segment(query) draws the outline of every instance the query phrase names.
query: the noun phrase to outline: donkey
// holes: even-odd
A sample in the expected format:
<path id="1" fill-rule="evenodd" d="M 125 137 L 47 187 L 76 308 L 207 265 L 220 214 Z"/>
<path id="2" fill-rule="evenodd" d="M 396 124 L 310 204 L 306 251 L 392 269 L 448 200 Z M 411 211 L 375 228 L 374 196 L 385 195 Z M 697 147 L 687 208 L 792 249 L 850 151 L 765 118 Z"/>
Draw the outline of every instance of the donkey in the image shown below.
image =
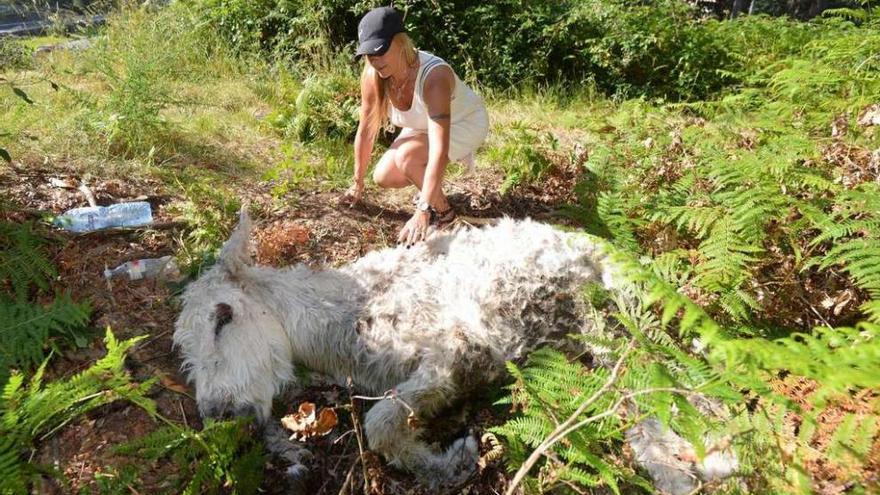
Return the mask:
<path id="1" fill-rule="evenodd" d="M 469 435 L 436 452 L 419 438 L 420 430 L 407 420 L 413 414 L 425 420 L 467 393 L 504 375 L 506 361 L 519 359 L 540 344 L 560 345 L 568 334 L 591 331 L 591 322 L 584 318 L 576 292 L 588 281 L 599 281 L 610 287 L 614 278 L 597 246 L 585 234 L 565 233 L 535 221 L 503 219 L 496 226 L 441 232 L 411 248 L 400 247 L 377 250 L 343 267 L 314 270 L 302 265 L 280 269 L 254 265 L 247 249 L 252 223 L 243 211 L 240 224 L 222 248 L 218 263 L 187 288 L 173 338 L 190 380 L 194 382 L 199 410 L 203 416 L 252 415 L 265 424 L 270 418 L 272 398 L 295 381 L 294 366 L 303 366 L 345 383 L 348 378 L 359 391 L 376 396 L 392 389 L 399 400 L 381 400 L 368 410 L 363 424 L 368 445 L 395 465 L 413 472 L 431 487 L 459 483 L 474 471 L 478 454 L 477 442 Z"/>

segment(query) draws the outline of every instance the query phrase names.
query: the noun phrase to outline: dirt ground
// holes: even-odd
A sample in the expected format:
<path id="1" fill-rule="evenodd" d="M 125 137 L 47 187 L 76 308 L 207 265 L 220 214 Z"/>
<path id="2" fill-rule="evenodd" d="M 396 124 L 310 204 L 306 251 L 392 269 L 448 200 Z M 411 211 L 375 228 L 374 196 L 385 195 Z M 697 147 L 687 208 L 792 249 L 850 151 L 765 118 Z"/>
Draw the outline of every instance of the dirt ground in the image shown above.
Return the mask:
<path id="1" fill-rule="evenodd" d="M 180 424 L 201 427 L 192 391 L 179 372 L 180 361 L 170 345 L 181 285 L 152 280 L 106 282 L 101 271 L 133 259 L 172 255 L 183 226 L 167 212 L 167 206 L 174 198 L 158 181 L 91 178 L 90 185 L 99 205 L 141 199 L 152 203 L 155 223 L 163 228 L 83 234 L 55 233 L 54 259 L 59 271 L 56 289 L 69 291 L 78 300 L 89 300 L 93 308 L 94 343 L 86 348 L 73 350 L 54 360 L 50 376 L 67 376 L 83 369 L 104 353 L 99 338 L 108 325 L 121 338 L 148 335 L 130 353 L 128 367 L 137 381 L 160 377 L 152 396 L 161 415 Z M 280 203 L 270 195 L 270 183 L 256 183 L 240 187 L 241 196 L 257 214 L 253 250 L 257 263 L 274 266 L 304 263 L 313 266 L 336 266 L 355 260 L 366 252 L 393 245 L 399 230 L 410 214 L 413 190 L 389 191 L 369 190 L 363 204 L 354 208 L 337 205 L 338 193 L 306 189 Z M 111 447 L 155 430 L 160 426 L 138 407 L 120 402 L 101 409 L 70 424 L 37 448 L 36 460 L 60 468 L 71 483 L 65 488 L 47 480 L 37 489 L 42 493 L 92 492 L 96 474 L 130 460 L 112 452 Z M 462 221 L 476 223 L 503 216 L 528 217 L 567 224 L 559 209 L 572 201 L 576 175 L 572 169 L 556 168 L 537 186 L 517 186 L 503 196 L 498 193 L 503 176 L 487 171 L 451 179 L 446 190 Z M 45 166 L 0 170 L 0 188 L 17 208 L 3 214 L 5 220 L 23 221 L 87 204 L 76 187 L 82 178 Z M 362 480 L 357 441 L 346 413 L 340 409 L 340 423 L 329 435 L 309 440 L 309 449 L 314 453 L 308 491 L 317 495 L 361 492 L 363 488 L 343 489 L 347 479 Z M 505 420 L 507 412 L 491 406 L 491 400 L 472 400 L 436 419 L 429 428 L 430 439 L 442 444 L 467 432 L 478 433 Z M 855 478 L 877 485 L 880 468 L 880 440 L 876 440 L 863 472 L 853 472 L 845 466 L 830 465 L 819 457 L 808 466 L 819 493 L 832 494 L 845 493 Z M 370 494 L 425 494 L 406 474 L 385 466 L 380 458 L 367 455 Z M 348 391 L 339 387 L 314 385 L 297 397 L 286 397 L 275 402 L 276 417 L 293 412 L 307 400 L 321 407 L 349 404 Z M 813 444 L 818 448 L 827 442 L 847 412 L 866 413 L 877 397 L 864 394 L 829 410 Z M 499 461 L 492 461 L 458 493 L 486 495 L 504 492 L 510 477 Z M 149 466 L 142 479 L 144 493 L 161 493 L 173 490 L 170 481 L 183 467 L 168 461 Z M 268 461 L 262 493 L 285 493 L 283 467 Z M 799 402 L 811 392 L 810 383 L 781 379 L 778 388 Z M 792 417 L 792 430 L 797 428 L 798 418 Z"/>
<path id="2" fill-rule="evenodd" d="M 174 254 L 175 241 L 183 226 L 165 210 L 174 197 L 157 182 L 146 180 L 123 181 L 92 176 L 88 183 L 99 205 L 147 199 L 153 207 L 154 223 L 163 228 L 77 234 L 54 232 L 53 257 L 59 271 L 56 289 L 72 293 L 76 300 L 92 302 L 95 338 L 91 346 L 72 350 L 53 361 L 49 376 L 67 376 L 85 368 L 104 354 L 100 338 L 107 326 L 120 338 L 148 335 L 130 353 L 127 365 L 136 381 L 159 377 L 159 384 L 152 394 L 160 414 L 177 423 L 201 427 L 193 392 L 179 371 L 180 362 L 172 347 L 173 324 L 179 309 L 177 295 L 182 285 L 153 280 L 104 280 L 102 271 L 130 260 Z M 338 205 L 339 193 L 301 190 L 281 207 L 270 193 L 270 184 L 258 183 L 240 187 L 242 197 L 256 213 L 256 228 L 252 246 L 257 263 L 274 266 L 304 263 L 313 266 L 346 264 L 369 251 L 393 245 L 398 232 L 411 213 L 413 190 L 389 191 L 368 190 L 364 203 L 353 208 Z M 130 460 L 112 452 L 113 446 L 153 431 L 160 426 L 136 405 L 117 403 L 98 410 L 70 424 L 37 448 L 36 460 L 60 468 L 71 484 L 65 488 L 48 479 L 37 489 L 42 493 L 90 492 L 94 487 L 95 475 Z M 545 188 L 519 186 L 502 197 L 497 191 L 503 177 L 487 171 L 451 179 L 446 190 L 462 221 L 476 223 L 501 216 L 542 218 L 565 224 L 565 219 L 556 215 L 557 208 L 572 200 L 574 172 L 556 169 L 546 179 Z M 31 166 L 0 171 L 0 187 L 15 207 L 4 215 L 6 220 L 23 221 L 87 205 L 84 195 L 76 189 L 82 178 L 56 167 Z M 347 412 L 340 412 L 340 423 L 331 434 L 308 441 L 313 455 L 309 494 L 343 494 L 342 486 L 350 472 L 361 480 L 358 447 Z M 431 439 L 445 443 L 469 431 L 479 434 L 483 429 L 502 422 L 504 414 L 485 400 L 475 400 L 436 420 L 430 429 Z M 406 474 L 386 467 L 379 458 L 369 456 L 370 493 L 423 493 Z M 348 405 L 348 391 L 330 385 L 310 387 L 301 395 L 276 401 L 275 412 L 279 415 L 295 411 L 304 400 L 321 406 Z M 480 472 L 460 493 L 491 494 L 503 491 L 509 479 L 504 467 L 496 461 Z M 149 468 L 142 479 L 144 494 L 171 491 L 170 481 L 181 467 L 165 461 Z M 268 461 L 263 493 L 284 493 L 283 468 Z"/>

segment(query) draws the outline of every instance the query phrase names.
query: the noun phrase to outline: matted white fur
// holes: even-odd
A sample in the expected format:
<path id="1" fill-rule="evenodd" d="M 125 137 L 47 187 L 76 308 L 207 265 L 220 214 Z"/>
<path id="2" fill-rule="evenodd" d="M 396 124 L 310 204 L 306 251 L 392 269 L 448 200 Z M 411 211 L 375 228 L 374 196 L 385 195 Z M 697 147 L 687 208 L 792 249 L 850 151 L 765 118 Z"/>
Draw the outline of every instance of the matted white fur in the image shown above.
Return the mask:
<path id="1" fill-rule="evenodd" d="M 518 359 L 543 342 L 561 343 L 565 334 L 588 331 L 590 323 L 582 318 L 574 292 L 590 279 L 612 283 L 600 253 L 587 236 L 562 232 L 537 222 L 503 219 L 497 226 L 440 233 L 410 249 L 399 247 L 370 253 L 354 263 L 338 269 L 312 270 L 303 266 L 281 269 L 253 266 L 248 250 L 250 220 L 242 213 L 242 222 L 223 247 L 218 264 L 188 287 L 174 336 L 190 378 L 195 384 L 197 401 L 202 415 L 254 414 L 262 421 L 269 419 L 272 397 L 293 380 L 295 363 L 336 378 L 343 383 L 350 376 L 359 392 L 378 396 L 391 389 L 424 420 L 464 393 L 503 374 L 505 360 Z M 474 470 L 478 447 L 471 437 L 464 438 L 437 453 L 418 438 L 419 431 L 407 425 L 408 409 L 398 401 L 385 400 L 374 404 L 363 421 L 369 447 L 432 484 L 458 481 Z"/>

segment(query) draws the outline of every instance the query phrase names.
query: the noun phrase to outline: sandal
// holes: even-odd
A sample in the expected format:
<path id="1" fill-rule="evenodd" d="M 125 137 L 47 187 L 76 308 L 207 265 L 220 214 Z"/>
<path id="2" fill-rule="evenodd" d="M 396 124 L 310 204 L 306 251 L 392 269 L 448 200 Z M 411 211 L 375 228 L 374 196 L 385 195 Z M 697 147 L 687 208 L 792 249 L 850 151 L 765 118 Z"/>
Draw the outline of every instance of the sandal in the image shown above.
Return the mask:
<path id="1" fill-rule="evenodd" d="M 432 223 L 435 223 L 439 229 L 441 229 L 455 222 L 457 216 L 452 205 L 448 209 L 442 212 L 434 210 L 431 211 L 433 212 L 432 219 Z"/>

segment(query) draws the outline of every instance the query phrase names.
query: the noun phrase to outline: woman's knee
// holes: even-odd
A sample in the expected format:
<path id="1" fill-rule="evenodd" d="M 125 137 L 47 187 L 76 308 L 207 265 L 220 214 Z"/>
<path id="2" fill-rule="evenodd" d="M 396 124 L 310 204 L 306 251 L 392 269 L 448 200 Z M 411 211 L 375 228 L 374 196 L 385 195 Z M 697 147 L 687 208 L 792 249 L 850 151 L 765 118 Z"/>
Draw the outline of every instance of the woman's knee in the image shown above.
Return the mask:
<path id="1" fill-rule="evenodd" d="M 401 171 L 397 170 L 396 162 L 395 151 L 391 150 L 377 163 L 372 176 L 374 183 L 383 188 L 396 188 L 408 185 L 408 181 Z"/>
<path id="2" fill-rule="evenodd" d="M 425 168 L 427 160 L 422 151 L 416 147 L 405 147 L 398 150 L 395 156 L 395 166 L 405 177 L 416 177 L 421 175 L 419 172 Z"/>

